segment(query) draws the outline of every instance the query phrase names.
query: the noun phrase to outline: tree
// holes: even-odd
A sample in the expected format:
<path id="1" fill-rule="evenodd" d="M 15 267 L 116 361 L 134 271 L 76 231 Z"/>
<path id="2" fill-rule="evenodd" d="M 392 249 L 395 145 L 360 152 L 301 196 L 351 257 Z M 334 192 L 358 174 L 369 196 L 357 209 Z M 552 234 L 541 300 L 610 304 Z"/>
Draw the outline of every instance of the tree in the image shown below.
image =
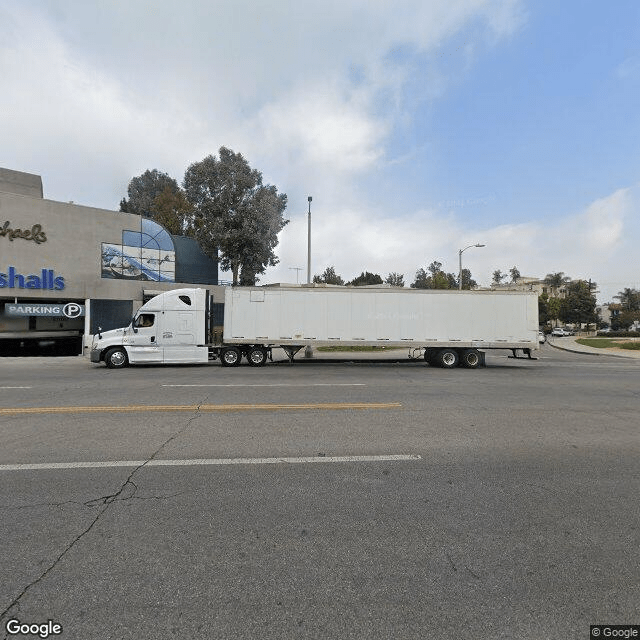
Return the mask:
<path id="1" fill-rule="evenodd" d="M 566 297 L 561 300 L 560 309 L 560 318 L 565 322 L 579 325 L 593 323 L 597 321 L 597 316 L 595 311 L 596 303 L 596 299 L 591 290 L 587 281 L 583 280 L 578 280 L 570 282 L 566 287 L 567 289 Z"/>
<path id="2" fill-rule="evenodd" d="M 390 272 L 385 279 L 385 283 L 391 286 L 398 287 L 405 287 L 404 278 L 404 274 L 399 274 L 395 272 Z"/>
<path id="3" fill-rule="evenodd" d="M 556 296 L 560 289 L 568 284 L 571 280 L 570 278 L 564 275 L 564 272 L 559 272 L 555 273 L 551 273 L 546 275 L 543 281 L 550 289 Z"/>
<path id="4" fill-rule="evenodd" d="M 335 270 L 336 269 L 332 266 L 326 268 L 324 272 L 320 275 L 314 275 L 313 279 L 313 283 L 322 283 L 336 285 L 344 285 L 344 280 L 340 276 L 336 274 Z"/>
<path id="5" fill-rule="evenodd" d="M 371 273 L 367 271 L 368 272 L 362 272 L 360 276 L 347 283 L 348 285 L 355 286 L 376 285 L 383 284 L 383 281 L 380 275 Z"/>
<path id="6" fill-rule="evenodd" d="M 430 278 L 427 273 L 423 268 L 419 268 L 416 273 L 414 282 L 409 286 L 412 288 L 425 289 L 429 289 L 433 287 L 429 286 L 431 285 Z"/>
<path id="7" fill-rule="evenodd" d="M 462 289 L 467 290 L 473 289 L 477 287 L 477 283 L 471 276 L 471 271 L 466 268 L 462 268 Z"/>
<path id="8" fill-rule="evenodd" d="M 493 271 L 492 278 L 492 284 L 496 285 L 500 285 L 502 282 L 507 276 L 507 275 L 502 273 L 500 269 Z"/>
<path id="9" fill-rule="evenodd" d="M 540 325 L 546 325 L 550 321 L 549 312 L 549 297 L 547 293 L 544 293 L 539 296 L 538 301 L 538 320 Z"/>
<path id="10" fill-rule="evenodd" d="M 457 280 L 454 274 L 442 272 L 442 263 L 438 261 L 434 261 L 427 267 L 427 271 L 421 268 L 416 273 L 415 281 L 411 284 L 411 288 L 434 289 L 453 289 L 457 288 Z"/>
<path id="11" fill-rule="evenodd" d="M 186 196 L 194 209 L 194 234 L 206 255 L 214 257 L 220 252 L 220 264 L 223 270 L 231 270 L 233 279 L 233 285 L 237 285 L 241 276 L 242 282 L 254 284 L 258 274 L 264 273 L 267 266 L 273 266 L 279 262 L 274 250 L 278 243 L 278 234 L 288 222 L 283 216 L 287 203 L 287 194 L 279 194 L 275 186 L 262 184 L 262 173 L 251 168 L 244 156 L 222 146 L 219 150 L 219 158 L 211 155 L 189 166 L 185 174 L 183 184 Z"/>
<path id="12" fill-rule="evenodd" d="M 123 198 L 120 203 L 120 211 L 140 215 L 154 219 L 156 219 L 155 199 L 159 196 L 167 189 L 172 193 L 177 194 L 180 190 L 177 181 L 166 173 L 155 170 L 147 170 L 142 174 L 131 179 L 127 188 L 129 200 Z"/>
<path id="13" fill-rule="evenodd" d="M 630 328 L 635 323 L 640 321 L 640 311 L 621 310 L 617 317 L 617 323 L 619 327 L 626 330 Z"/>
<path id="14" fill-rule="evenodd" d="M 549 321 L 556 321 L 560 318 L 561 308 L 561 299 L 554 297 L 549 297 L 547 305 L 547 309 L 548 317 Z"/>
<path id="15" fill-rule="evenodd" d="M 625 288 L 613 297 L 620 301 L 620 305 L 623 310 L 632 312 L 640 310 L 640 292 L 633 288 Z"/>
<path id="16" fill-rule="evenodd" d="M 516 266 L 513 266 L 509 271 L 509 272 L 511 279 L 511 283 L 517 283 L 518 279 L 520 279 L 521 275 L 520 272 Z"/>
<path id="17" fill-rule="evenodd" d="M 182 190 L 174 191 L 170 187 L 166 187 L 154 200 L 153 205 L 153 209 L 155 213 L 155 221 L 162 225 L 168 232 L 174 235 L 191 235 L 193 232 L 193 208 Z"/>

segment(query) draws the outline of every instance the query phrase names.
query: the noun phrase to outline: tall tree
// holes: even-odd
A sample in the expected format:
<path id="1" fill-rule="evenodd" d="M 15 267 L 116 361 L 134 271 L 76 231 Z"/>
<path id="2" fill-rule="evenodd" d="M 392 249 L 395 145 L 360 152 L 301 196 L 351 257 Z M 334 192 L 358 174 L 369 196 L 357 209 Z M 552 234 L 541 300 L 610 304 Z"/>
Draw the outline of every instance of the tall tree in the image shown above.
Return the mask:
<path id="1" fill-rule="evenodd" d="M 616 295 L 612 297 L 619 300 L 621 308 L 627 311 L 636 311 L 640 310 L 640 292 L 633 288 L 625 288 Z"/>
<path id="2" fill-rule="evenodd" d="M 400 287 L 405 287 L 404 279 L 404 275 L 394 272 L 390 272 L 385 279 L 385 283 L 391 286 Z"/>
<path id="3" fill-rule="evenodd" d="M 477 283 L 472 277 L 471 271 L 466 268 L 462 268 L 462 289 L 465 290 L 475 289 L 477 287 Z M 457 281 L 456 284 L 457 287 Z"/>
<path id="4" fill-rule="evenodd" d="M 238 284 L 241 271 L 243 283 L 255 283 L 256 276 L 279 262 L 274 250 L 278 243 L 278 234 L 288 222 L 283 216 L 287 203 L 287 194 L 279 194 L 275 186 L 262 184 L 262 173 L 251 168 L 244 156 L 222 146 L 219 150 L 219 158 L 211 155 L 189 166 L 185 174 L 183 185 L 188 200 L 194 208 L 194 233 L 204 252 L 214 258 L 220 250 L 220 264 L 223 269 L 232 271 L 234 285 Z"/>
<path id="5" fill-rule="evenodd" d="M 193 232 L 193 208 L 182 190 L 174 191 L 169 187 L 167 187 L 153 200 L 153 209 L 155 213 L 154 220 L 160 224 L 170 233 L 174 235 L 191 235 Z"/>
<path id="6" fill-rule="evenodd" d="M 325 270 L 321 275 L 314 275 L 313 279 L 313 283 L 321 284 L 319 283 L 338 285 L 345 285 L 344 281 L 341 276 L 337 274 L 333 266 L 328 266 Z"/>
<path id="7" fill-rule="evenodd" d="M 597 321 L 595 309 L 596 305 L 596 299 L 591 290 L 587 281 L 583 280 L 575 280 L 566 285 L 567 291 L 566 296 L 561 300 L 560 309 L 560 318 L 565 322 L 579 325 L 593 323 Z"/>
<path id="8" fill-rule="evenodd" d="M 347 284 L 354 286 L 374 285 L 383 284 L 383 281 L 380 275 L 371 273 L 372 272 L 363 272 Z"/>
<path id="9" fill-rule="evenodd" d="M 551 290 L 551 293 L 556 296 L 560 289 L 568 284 L 571 280 L 570 278 L 564 275 L 564 272 L 558 272 L 552 273 L 546 275 L 543 281 Z"/>
<path id="10" fill-rule="evenodd" d="M 128 200 L 123 198 L 120 203 L 120 211 L 141 215 L 154 219 L 156 218 L 157 211 L 155 207 L 155 200 L 159 196 L 167 189 L 174 194 L 179 193 L 180 189 L 176 180 L 167 174 L 156 169 L 151 170 L 147 170 L 142 174 L 131 179 L 128 186 Z"/>
<path id="11" fill-rule="evenodd" d="M 520 272 L 516 266 L 513 266 L 509 271 L 509 272 L 511 279 L 511 283 L 517 283 L 518 279 L 520 279 L 521 275 Z"/>

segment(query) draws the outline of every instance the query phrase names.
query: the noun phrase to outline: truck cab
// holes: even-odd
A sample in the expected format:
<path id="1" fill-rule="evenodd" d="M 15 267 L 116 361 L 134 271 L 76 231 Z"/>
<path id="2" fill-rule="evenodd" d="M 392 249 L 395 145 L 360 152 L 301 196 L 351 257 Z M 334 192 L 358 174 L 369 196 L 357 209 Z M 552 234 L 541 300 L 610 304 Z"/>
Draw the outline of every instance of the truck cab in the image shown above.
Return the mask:
<path id="1" fill-rule="evenodd" d="M 127 327 L 101 332 L 92 337 L 91 362 L 104 362 L 109 368 L 119 368 L 133 364 L 207 363 L 208 359 L 207 334 L 209 298 L 205 289 L 178 289 L 157 296 L 141 306 Z"/>

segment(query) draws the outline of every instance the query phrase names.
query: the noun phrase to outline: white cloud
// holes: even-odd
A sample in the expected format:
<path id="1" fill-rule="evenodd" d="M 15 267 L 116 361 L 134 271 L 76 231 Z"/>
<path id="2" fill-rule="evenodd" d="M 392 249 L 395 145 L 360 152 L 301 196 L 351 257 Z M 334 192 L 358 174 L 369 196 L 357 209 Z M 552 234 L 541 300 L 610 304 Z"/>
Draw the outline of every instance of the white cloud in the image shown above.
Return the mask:
<path id="1" fill-rule="evenodd" d="M 584 213 L 575 220 L 576 236 L 584 240 L 584 245 L 587 249 L 600 251 L 615 250 L 621 243 L 625 219 L 631 211 L 633 205 L 631 189 L 619 189 L 609 196 L 598 200 L 591 204 Z"/>
<path id="2" fill-rule="evenodd" d="M 262 136 L 262 144 L 270 148 L 278 149 L 289 159 L 303 163 L 307 166 L 328 167 L 333 171 L 344 174 L 361 171 L 371 167 L 383 154 L 382 143 L 388 128 L 383 120 L 370 115 L 367 101 L 358 95 L 343 96 L 331 86 L 302 89 L 286 95 L 277 102 L 266 105 L 258 114 L 254 125 L 258 139 Z"/>

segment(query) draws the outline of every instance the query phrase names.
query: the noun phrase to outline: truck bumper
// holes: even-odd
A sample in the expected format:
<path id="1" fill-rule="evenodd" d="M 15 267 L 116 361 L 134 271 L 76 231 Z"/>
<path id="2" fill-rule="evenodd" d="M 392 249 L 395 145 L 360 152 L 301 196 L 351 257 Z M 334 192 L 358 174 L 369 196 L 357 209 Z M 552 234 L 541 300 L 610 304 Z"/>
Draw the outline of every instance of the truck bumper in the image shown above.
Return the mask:
<path id="1" fill-rule="evenodd" d="M 96 349 L 92 349 L 90 353 L 90 361 L 94 363 L 99 363 L 101 360 L 101 354 L 100 350 Z"/>

